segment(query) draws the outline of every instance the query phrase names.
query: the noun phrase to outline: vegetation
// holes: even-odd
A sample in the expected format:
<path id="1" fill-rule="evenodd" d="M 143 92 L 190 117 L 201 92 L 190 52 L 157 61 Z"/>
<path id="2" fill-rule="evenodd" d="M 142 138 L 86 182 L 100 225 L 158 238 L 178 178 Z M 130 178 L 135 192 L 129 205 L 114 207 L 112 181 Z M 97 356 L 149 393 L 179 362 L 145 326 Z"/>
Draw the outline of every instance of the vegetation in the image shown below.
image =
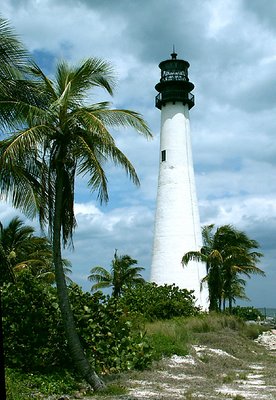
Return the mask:
<path id="1" fill-rule="evenodd" d="M 102 389 L 104 384 L 91 368 L 83 351 L 75 326 L 69 300 L 62 260 L 62 246 L 70 245 L 76 223 L 73 208 L 75 179 L 78 174 L 87 176 L 90 189 L 98 192 L 99 201 L 108 201 L 108 191 L 104 163 L 109 160 L 123 167 L 134 183 L 140 183 L 134 168 L 126 157 L 118 148 L 108 129 L 112 127 L 132 127 L 147 138 L 151 137 L 148 127 L 139 114 L 128 110 L 111 110 L 109 102 L 104 102 L 88 105 L 86 100 L 92 89 L 102 88 L 112 95 L 114 84 L 113 72 L 111 66 L 103 60 L 91 58 L 74 67 L 69 66 L 66 62 L 60 62 L 57 67 L 55 79 L 51 81 L 36 64 L 27 70 L 32 80 L 23 80 L 21 76 L 14 79 L 15 87 L 20 81 L 30 83 L 31 88 L 29 98 L 23 98 L 18 90 L 10 90 L 11 85 L 4 85 L 7 76 L 2 73 L 3 90 L 0 94 L 0 111 L 4 128 L 11 127 L 13 131 L 4 130 L 8 137 L 0 142 L 0 180 L 1 190 L 14 206 L 19 208 L 30 217 L 39 214 L 41 225 L 48 225 L 53 251 L 53 259 L 59 304 L 68 345 L 70 349 L 73 361 L 82 375 L 96 389 Z M 13 46 L 13 52 L 20 58 L 20 42 L 17 40 L 18 47 Z M 10 38 L 3 30 L 1 34 L 9 44 Z"/>
<path id="2" fill-rule="evenodd" d="M 144 281 L 140 273 L 143 269 L 128 255 L 119 256 L 115 253 L 110 272 L 102 267 L 94 267 L 89 278 L 94 283 L 93 290 L 112 286 L 112 296 L 104 296 L 100 291 L 93 294 L 84 292 L 66 276 L 70 264 L 62 259 L 62 248 L 71 245 L 76 224 L 73 207 L 76 175 L 87 176 L 90 190 L 96 191 L 101 202 L 108 202 L 108 189 L 105 168 L 107 160 L 120 165 L 135 184 L 140 183 L 134 167 L 117 146 L 109 131 L 113 127 L 131 127 L 147 138 L 151 137 L 148 127 L 140 115 L 130 110 L 113 110 L 108 102 L 88 104 L 87 100 L 91 90 L 101 88 L 113 95 L 114 79 L 111 66 L 103 60 L 91 58 L 73 67 L 64 62 L 58 64 L 54 80 L 50 80 L 30 58 L 24 47 L 4 20 L 0 18 L 0 123 L 2 139 L 0 143 L 0 184 L 1 194 L 29 217 L 39 216 L 41 226 L 48 227 L 49 237 L 37 237 L 33 229 L 16 216 L 6 227 L 0 223 L 0 242 L 1 294 L 3 306 L 3 322 L 8 400 L 17 400 L 69 393 L 80 389 L 84 378 L 96 391 L 105 388 L 104 377 L 132 370 L 144 370 L 150 367 L 152 362 L 174 354 L 185 355 L 191 350 L 191 343 L 210 343 L 222 332 L 220 339 L 226 347 L 229 329 L 233 330 L 240 341 L 245 337 L 255 338 L 262 328 L 258 325 L 248 326 L 234 316 L 201 313 L 195 305 L 193 293 L 172 285 L 158 286 Z M 256 265 L 262 254 L 255 251 L 259 244 L 231 226 L 219 227 L 214 234 L 212 225 L 203 229 L 204 245 L 200 252 L 186 254 L 183 258 L 184 265 L 191 259 L 206 261 L 207 273 L 205 280 L 209 285 L 211 310 L 225 310 L 228 301 L 229 311 L 245 319 L 250 313 L 255 315 L 255 310 L 243 310 L 231 307 L 236 298 L 245 297 L 243 276 L 249 277 L 253 273 L 264 274 Z M 121 386 L 112 385 L 108 391 L 114 395 L 125 393 Z M 232 342 L 228 348 L 235 357 Z M 207 356 L 200 361 L 207 364 Z M 232 379 L 230 374 L 223 379 Z"/>
<path id="3" fill-rule="evenodd" d="M 49 282 L 54 282 L 54 271 L 52 261 L 52 253 L 50 241 L 45 237 L 41 237 L 34 235 L 35 229 L 31 226 L 24 224 L 24 222 L 17 217 L 14 217 L 5 228 L 0 221 L 1 271 L 0 285 L 2 286 L 4 282 L 15 282 L 16 276 L 22 269 L 29 269 L 33 275 L 40 279 L 46 280 Z"/>
<path id="4" fill-rule="evenodd" d="M 170 285 L 158 286 L 154 283 L 147 283 L 131 288 L 125 292 L 123 297 L 120 300 L 120 304 L 130 312 L 135 315 L 136 318 L 142 317 L 142 320 L 148 321 L 170 319 L 179 316 L 189 316 L 198 314 L 199 310 L 195 305 L 195 298 L 192 292 L 185 289 L 180 289 L 174 285 Z"/>
<path id="5" fill-rule="evenodd" d="M 207 274 L 202 283 L 207 282 L 209 291 L 210 311 L 218 311 L 226 308 L 226 301 L 228 301 L 229 311 L 232 312 L 232 306 L 235 299 L 240 298 L 245 299 L 246 297 L 244 289 L 246 282 L 242 277 L 245 276 L 249 279 L 252 274 L 257 274 L 264 275 L 264 272 L 256 266 L 263 254 L 254 250 L 259 248 L 258 242 L 249 238 L 245 233 L 240 231 L 229 225 L 218 227 L 214 233 L 214 225 L 209 225 L 202 228 L 203 242 L 203 248 L 199 251 L 190 251 L 184 255 L 182 261 L 183 265 L 187 265 L 190 260 L 200 261 L 206 263 Z"/>
<path id="6" fill-rule="evenodd" d="M 224 383 L 238 379 L 242 379 L 243 359 L 252 362 L 258 351 L 250 342 L 261 333 L 263 328 L 258 325 L 248 325 L 236 317 L 222 314 L 202 314 L 196 316 L 175 318 L 170 320 L 156 321 L 146 323 L 145 328 L 147 332 L 147 345 L 151 349 L 148 354 L 150 358 L 161 364 L 161 369 L 165 368 L 163 357 L 170 357 L 174 355 L 183 356 L 190 354 L 194 354 L 192 346 L 199 345 L 222 350 L 230 354 L 234 358 L 227 358 L 227 363 L 216 358 L 214 360 L 212 355 L 203 353 L 199 356 L 201 363 L 201 371 L 206 373 L 213 387 L 214 381 Z M 79 377 L 72 370 L 51 367 L 48 371 L 42 370 L 34 371 L 7 369 L 8 393 L 8 399 L 17 400 L 37 399 L 41 398 L 41 393 L 45 396 L 53 395 L 70 394 L 80 390 L 88 390 Z M 124 394 L 126 390 L 124 381 L 133 378 L 150 381 L 150 376 L 155 376 L 155 382 L 159 382 L 156 375 L 156 363 L 151 369 L 149 363 L 137 368 L 147 371 L 138 372 L 129 371 L 129 367 L 117 370 L 120 374 L 112 375 L 116 370 L 109 367 L 105 373 L 110 374 L 108 389 L 100 398 L 110 395 L 114 396 Z M 94 297 L 87 293 L 81 293 L 79 288 L 74 287 L 70 295 L 77 293 L 74 300 L 71 299 L 78 328 L 86 333 L 80 337 L 85 337 L 88 341 L 97 335 L 96 330 L 92 336 L 89 333 L 91 321 L 87 323 L 88 309 L 83 313 L 83 297 Z M 100 345 L 106 353 L 102 355 L 102 361 L 106 356 L 112 361 L 112 356 L 106 348 L 104 337 L 111 338 L 103 326 L 99 329 Z M 106 314 L 110 321 L 106 328 L 119 333 L 122 329 L 123 325 L 115 329 L 108 313 Z M 132 363 L 134 353 L 130 353 L 130 359 Z M 126 353 L 120 349 L 120 356 Z M 234 373 L 234 366 L 239 371 Z M 247 376 L 243 371 L 244 380 Z M 93 298 L 93 305 L 97 307 Z M 89 327 L 86 332 L 84 326 Z M 97 320 L 97 326 L 101 325 Z M 139 358 L 141 362 L 141 352 Z M 98 292 L 97 296 L 101 298 Z"/>
<path id="7" fill-rule="evenodd" d="M 119 297 L 123 294 L 125 290 L 130 288 L 138 284 L 142 284 L 145 282 L 140 273 L 145 268 L 136 266 L 137 260 L 133 259 L 127 255 L 118 256 L 116 250 L 112 261 L 111 272 L 107 271 L 105 268 L 98 266 L 91 269 L 91 273 L 88 278 L 91 282 L 96 282 L 91 289 L 92 291 L 97 290 L 103 288 L 107 288 L 112 287 L 112 294 L 115 298 Z"/>
<path id="8" fill-rule="evenodd" d="M 238 307 L 233 307 L 232 312 L 232 314 L 237 316 L 238 317 L 243 319 L 244 320 L 255 321 L 262 320 L 264 319 L 264 315 L 257 309 L 253 307 L 246 307 L 236 306 Z"/>
<path id="9" fill-rule="evenodd" d="M 71 357 L 66 345 L 66 340 L 59 308 L 56 288 L 34 277 L 29 270 L 24 270 L 18 275 L 16 284 L 9 283 L 4 285 L 2 294 L 3 306 L 3 328 L 5 340 L 5 349 L 6 363 L 8 367 L 19 369 L 26 372 L 35 373 L 39 371 L 43 373 L 62 368 L 77 372 L 74 367 L 67 367 L 72 365 Z M 113 300 L 99 293 L 92 295 L 81 290 L 75 283 L 69 287 L 69 296 L 77 330 L 81 338 L 81 343 L 94 370 L 100 375 L 131 369 L 144 369 L 151 363 L 151 350 L 144 332 L 143 327 L 136 326 L 128 317 L 127 313 Z"/>

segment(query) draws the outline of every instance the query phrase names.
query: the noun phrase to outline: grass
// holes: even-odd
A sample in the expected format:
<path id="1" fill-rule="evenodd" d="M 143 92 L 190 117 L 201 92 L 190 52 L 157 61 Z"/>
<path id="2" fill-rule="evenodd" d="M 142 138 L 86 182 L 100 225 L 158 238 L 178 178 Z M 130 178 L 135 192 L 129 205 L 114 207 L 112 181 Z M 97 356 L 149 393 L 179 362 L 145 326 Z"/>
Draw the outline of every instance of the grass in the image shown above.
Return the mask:
<path id="1" fill-rule="evenodd" d="M 177 318 L 172 320 L 151 322 L 146 325 L 146 331 L 150 338 L 154 351 L 154 359 L 159 359 L 163 356 L 170 356 L 174 354 L 181 355 L 185 355 L 189 353 L 191 344 L 206 344 L 227 347 L 226 351 L 235 353 L 232 348 L 233 341 L 237 345 L 237 341 L 257 338 L 264 328 L 258 325 L 247 325 L 241 320 L 233 316 L 214 314 L 204 314 L 200 316 L 185 318 Z M 231 342 L 228 337 L 228 332 L 232 337 Z M 223 335 L 214 335 L 221 332 L 223 332 Z"/>
<path id="2" fill-rule="evenodd" d="M 146 381 L 151 390 L 157 393 L 155 398 L 168 398 L 168 394 L 163 394 L 163 397 L 157 397 L 163 392 L 160 383 L 174 389 L 183 391 L 182 398 L 187 400 L 199 398 L 208 399 L 225 399 L 230 398 L 237 400 L 241 400 L 246 397 L 239 394 L 230 396 L 215 392 L 214 388 L 218 388 L 230 385 L 237 388 L 240 381 L 247 382 L 248 376 L 252 371 L 249 365 L 266 363 L 267 367 L 266 372 L 267 384 L 273 385 L 274 365 L 274 360 L 272 356 L 253 341 L 265 329 L 257 325 L 247 325 L 243 321 L 232 316 L 211 314 L 207 314 L 199 317 L 181 318 L 165 321 L 157 321 L 146 324 L 146 330 L 154 350 L 155 362 L 150 370 L 139 372 L 131 372 L 117 376 L 117 382 L 133 388 L 141 389 Z M 168 371 L 167 360 L 161 357 L 169 357 L 175 354 L 182 356 L 189 354 L 198 360 L 197 364 L 200 368 L 190 365 L 186 365 L 183 379 L 183 366 L 177 366 L 173 368 L 173 374 L 180 376 L 175 380 Z M 137 399 L 131 392 L 128 396 L 119 398 L 128 400 Z M 196 355 L 195 346 L 199 346 L 204 350 Z M 224 357 L 215 351 L 208 351 L 208 349 L 220 349 Z M 106 400 L 111 400 L 116 397 L 106 397 Z"/>
<path id="3" fill-rule="evenodd" d="M 199 393 L 207 399 L 225 397 L 210 397 L 213 388 L 228 384 L 233 385 L 238 381 L 242 380 L 246 382 L 249 371 L 248 365 L 266 362 L 269 367 L 267 371 L 268 383 L 273 385 L 274 369 L 273 365 L 274 359 L 252 340 L 260 334 L 263 328 L 257 325 L 248 325 L 233 316 L 205 314 L 198 317 L 180 318 L 164 321 L 157 321 L 146 324 L 145 328 L 153 349 L 153 355 L 154 361 L 151 369 L 144 371 L 131 371 L 107 377 L 106 382 L 108 386 L 107 391 L 93 396 L 88 399 L 110 400 L 115 399 L 129 400 L 136 399 L 128 391 L 130 387 L 141 387 L 141 382 L 152 382 L 157 392 L 162 390 L 161 384 L 165 384 L 170 387 L 179 387 L 183 392 L 183 399 L 188 400 L 198 398 Z M 22 400 L 46 398 L 55 395 L 59 396 L 63 394 L 71 395 L 80 389 L 80 384 L 67 372 L 61 371 L 48 375 L 38 375 L 24 374 L 11 370 L 7 370 L 8 400 Z M 185 367 L 185 371 L 192 379 L 177 382 L 167 373 L 167 362 L 163 357 L 169 357 L 175 354 L 182 356 L 189 354 L 197 358 L 200 366 L 200 371 L 192 365 Z M 205 351 L 203 346 L 227 352 L 230 356 L 222 357 L 214 352 Z M 183 366 L 174 368 L 174 374 L 183 375 Z M 193 345 L 201 346 L 203 351 L 197 355 Z M 242 400 L 243 396 L 237 395 L 231 399 Z M 160 378 L 162 371 L 164 375 Z"/>
<path id="4" fill-rule="evenodd" d="M 22 373 L 21 371 L 6 369 L 7 400 L 18 400 L 39 399 L 43 396 L 69 394 L 76 392 L 81 389 L 81 384 L 77 382 L 75 377 L 72 376 L 69 372 L 62 370 L 47 374 Z"/>

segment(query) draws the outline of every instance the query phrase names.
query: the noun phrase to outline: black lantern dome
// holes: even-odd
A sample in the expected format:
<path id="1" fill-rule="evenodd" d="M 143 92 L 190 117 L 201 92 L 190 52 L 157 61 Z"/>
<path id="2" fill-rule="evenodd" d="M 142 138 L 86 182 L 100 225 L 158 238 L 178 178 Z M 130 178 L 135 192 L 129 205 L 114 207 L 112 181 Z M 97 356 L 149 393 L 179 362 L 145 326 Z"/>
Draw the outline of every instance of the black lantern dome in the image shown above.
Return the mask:
<path id="1" fill-rule="evenodd" d="M 190 93 L 194 88 L 194 84 L 189 81 L 188 74 L 188 69 L 190 65 L 187 61 L 177 59 L 177 54 L 173 49 L 173 53 L 171 55 L 171 59 L 163 61 L 158 65 L 161 70 L 161 78 L 159 83 L 154 88 L 160 93 L 156 96 L 156 100 L 155 104 L 157 108 L 161 109 L 168 102 L 182 102 L 184 105 L 187 104 L 190 110 L 194 105 L 194 95 Z"/>

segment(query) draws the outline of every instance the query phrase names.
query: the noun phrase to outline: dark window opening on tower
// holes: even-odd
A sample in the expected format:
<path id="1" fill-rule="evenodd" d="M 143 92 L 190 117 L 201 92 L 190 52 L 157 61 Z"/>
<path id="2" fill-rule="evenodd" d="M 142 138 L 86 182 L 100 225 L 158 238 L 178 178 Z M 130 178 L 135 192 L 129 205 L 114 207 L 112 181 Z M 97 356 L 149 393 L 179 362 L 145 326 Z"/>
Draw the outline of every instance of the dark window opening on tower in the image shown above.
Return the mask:
<path id="1" fill-rule="evenodd" d="M 166 161 L 166 150 L 162 150 L 161 153 L 161 159 L 162 163 L 164 161 Z"/>

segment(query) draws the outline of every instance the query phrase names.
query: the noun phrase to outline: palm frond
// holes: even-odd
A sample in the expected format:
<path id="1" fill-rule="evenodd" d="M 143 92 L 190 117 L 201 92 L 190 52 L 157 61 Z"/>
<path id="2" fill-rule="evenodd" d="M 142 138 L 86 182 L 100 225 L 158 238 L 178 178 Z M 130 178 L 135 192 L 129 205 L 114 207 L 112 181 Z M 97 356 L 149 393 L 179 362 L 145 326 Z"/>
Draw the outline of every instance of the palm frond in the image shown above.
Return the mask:
<path id="1" fill-rule="evenodd" d="M 206 255 L 199 251 L 191 251 L 184 254 L 184 256 L 182 258 L 182 264 L 183 266 L 187 265 L 190 261 L 205 262 L 206 262 L 207 258 Z"/>

